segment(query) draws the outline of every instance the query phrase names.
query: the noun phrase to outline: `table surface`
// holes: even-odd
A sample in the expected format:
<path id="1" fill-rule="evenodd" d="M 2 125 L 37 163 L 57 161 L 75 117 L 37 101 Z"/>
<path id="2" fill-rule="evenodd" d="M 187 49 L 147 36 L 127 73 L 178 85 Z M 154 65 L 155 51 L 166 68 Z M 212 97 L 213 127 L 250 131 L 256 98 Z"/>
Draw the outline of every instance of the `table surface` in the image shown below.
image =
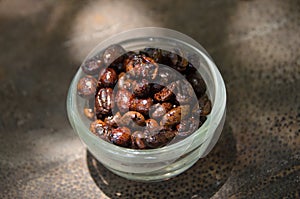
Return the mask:
<path id="1" fill-rule="evenodd" d="M 242 0 L 238 1 L 224 0 L 199 1 L 193 0 L 111 1 L 107 0 L 89 1 L 34 1 L 0 0 L 0 177 L 0 198 L 200 198 L 300 198 L 299 184 L 300 180 L 300 69 L 300 1 L 294 0 L 283 1 L 279 0 Z M 226 83 L 228 98 L 225 127 L 219 140 L 212 152 L 183 174 L 164 182 L 150 183 L 139 183 L 126 180 L 115 175 L 108 171 L 88 153 L 70 126 L 66 116 L 66 94 L 71 80 L 83 59 L 96 44 L 111 35 L 132 27 L 156 26 L 171 28 L 187 34 L 202 44 L 215 61 Z"/>

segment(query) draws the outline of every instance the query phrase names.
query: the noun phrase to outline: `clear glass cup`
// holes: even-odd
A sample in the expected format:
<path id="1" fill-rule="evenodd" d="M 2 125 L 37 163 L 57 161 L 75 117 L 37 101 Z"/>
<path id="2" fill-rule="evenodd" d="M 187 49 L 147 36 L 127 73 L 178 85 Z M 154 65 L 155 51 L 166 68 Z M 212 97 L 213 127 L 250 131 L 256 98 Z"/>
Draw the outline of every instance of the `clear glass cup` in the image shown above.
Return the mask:
<path id="1" fill-rule="evenodd" d="M 100 43 L 87 57 L 84 61 L 113 44 L 119 44 L 128 51 L 134 51 L 143 49 L 146 47 L 152 47 L 169 50 L 179 47 L 187 52 L 195 53 L 199 58 L 199 63 L 192 63 L 201 74 L 207 86 L 207 93 L 212 103 L 212 109 L 205 123 L 191 135 L 180 141 L 160 148 L 143 150 L 120 147 L 103 140 L 91 133 L 89 129 L 90 121 L 84 116 L 83 111 L 85 100 L 81 98 L 77 95 L 77 82 L 84 74 L 81 68 L 79 68 L 70 86 L 67 101 L 67 110 L 69 119 L 72 126 L 89 151 L 94 155 L 97 160 L 114 173 L 128 179 L 140 181 L 155 181 L 166 180 L 183 172 L 192 166 L 195 162 L 209 153 L 216 143 L 222 130 L 224 124 L 226 109 L 226 91 L 223 79 L 212 59 L 201 45 L 191 38 L 179 32 L 168 29 L 152 27 L 146 27 L 127 31 L 113 36 Z"/>

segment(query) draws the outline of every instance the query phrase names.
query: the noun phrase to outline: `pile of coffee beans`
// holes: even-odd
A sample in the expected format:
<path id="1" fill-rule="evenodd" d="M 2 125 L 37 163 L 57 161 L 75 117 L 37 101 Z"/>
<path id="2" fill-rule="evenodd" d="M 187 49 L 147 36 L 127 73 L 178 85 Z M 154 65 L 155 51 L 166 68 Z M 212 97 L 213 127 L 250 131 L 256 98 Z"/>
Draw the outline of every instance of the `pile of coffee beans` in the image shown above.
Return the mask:
<path id="1" fill-rule="evenodd" d="M 204 123 L 211 110 L 211 102 L 206 93 L 206 85 L 201 76 L 192 63 L 199 63 L 196 55 L 191 54 L 187 54 L 182 50 L 178 48 L 171 51 L 155 48 L 146 48 L 137 52 L 129 51 L 128 53 L 121 45 L 115 44 L 107 48 L 103 51 L 86 60 L 82 65 L 82 69 L 85 74 L 78 82 L 77 87 L 77 92 L 79 96 L 86 99 L 86 103 L 83 111 L 85 116 L 91 120 L 90 127 L 90 131 L 97 136 L 102 139 L 119 146 L 136 149 L 151 149 L 161 147 L 179 141 L 190 135 Z"/>

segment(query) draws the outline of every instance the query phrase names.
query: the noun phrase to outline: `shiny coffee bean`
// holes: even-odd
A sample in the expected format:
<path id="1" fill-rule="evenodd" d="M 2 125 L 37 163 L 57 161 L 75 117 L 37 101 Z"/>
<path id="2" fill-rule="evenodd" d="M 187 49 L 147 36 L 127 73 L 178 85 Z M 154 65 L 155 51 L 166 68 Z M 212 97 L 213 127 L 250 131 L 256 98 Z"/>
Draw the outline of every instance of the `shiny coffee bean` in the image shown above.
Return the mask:
<path id="1" fill-rule="evenodd" d="M 172 126 L 176 124 L 177 124 L 188 115 L 190 110 L 190 106 L 189 105 L 185 105 L 183 106 L 179 106 L 172 109 L 163 116 L 160 122 L 160 125 L 163 126 Z"/>
<path id="2" fill-rule="evenodd" d="M 103 63 L 102 59 L 100 55 L 96 55 L 96 56 L 89 59 L 85 61 L 81 67 L 84 73 L 88 74 L 89 75 L 95 75 L 99 73 L 100 69 L 104 67 L 103 64 Z"/>
<path id="3" fill-rule="evenodd" d="M 168 86 L 164 88 L 159 92 L 154 94 L 154 98 L 156 101 L 163 102 L 167 101 L 174 97 L 174 93 L 173 93 L 176 87 L 176 86 L 175 82 L 172 82 L 172 83 L 168 85 Z"/>
<path id="4" fill-rule="evenodd" d="M 178 133 L 179 136 L 183 136 L 183 137 L 187 136 L 191 134 L 198 129 L 198 127 L 199 121 L 194 118 L 195 117 L 190 117 L 190 118 L 183 120 L 178 124 L 176 125 L 176 129 Z"/>
<path id="5" fill-rule="evenodd" d="M 141 99 L 137 98 L 133 98 L 130 102 L 129 110 L 133 111 L 137 111 L 141 113 L 146 116 L 147 115 L 149 114 L 149 110 L 152 105 L 153 105 L 153 101 L 152 98 Z"/>
<path id="6" fill-rule="evenodd" d="M 113 90 L 110 88 L 101 88 L 98 92 L 95 99 L 95 103 L 96 113 L 99 113 L 103 115 L 108 114 L 110 114 L 112 109 L 114 105 L 114 101 Z"/>
<path id="7" fill-rule="evenodd" d="M 103 61 L 105 65 L 107 67 L 114 62 L 117 62 L 122 63 L 124 58 L 122 55 L 126 53 L 126 52 L 123 47 L 117 44 L 115 44 L 110 46 L 104 51 L 103 56 Z"/>
<path id="8" fill-rule="evenodd" d="M 181 104 L 188 104 L 195 103 L 197 102 L 192 102 L 193 98 L 193 96 L 195 96 L 194 90 L 193 89 L 189 82 L 185 80 L 178 80 L 174 83 L 176 83 L 176 90 L 175 94 L 176 96 L 176 100 Z M 194 99 L 196 100 L 196 96 Z"/>
<path id="9" fill-rule="evenodd" d="M 160 103 L 154 104 L 154 105 L 150 107 L 150 112 L 151 118 L 155 118 L 156 119 L 160 118 L 164 115 L 169 111 L 172 109 L 173 105 L 170 103 L 166 102 L 161 104 Z"/>
<path id="10" fill-rule="evenodd" d="M 141 126 L 145 126 L 145 119 L 143 115 L 139 112 L 135 111 L 129 111 L 125 113 L 121 118 L 119 122 L 120 122 L 120 125 L 125 125 L 131 127 L 136 127 L 136 125 Z"/>
<path id="11" fill-rule="evenodd" d="M 122 90 L 118 90 L 116 95 L 115 98 L 117 105 L 120 111 L 121 112 L 123 113 L 129 110 L 130 104 L 132 100 L 134 97 L 134 95 L 132 93 L 125 89 L 120 89 Z"/>
<path id="12" fill-rule="evenodd" d="M 175 50 L 174 48 L 175 53 L 176 53 L 178 58 L 177 62 L 175 66 L 175 69 L 181 72 L 186 70 L 186 69 L 188 65 L 187 54 L 182 49 L 178 48 L 176 48 Z"/>
<path id="13" fill-rule="evenodd" d="M 155 83 L 150 83 L 150 93 L 148 93 L 152 96 L 154 96 L 154 94 L 159 92 L 165 87 L 163 85 Z"/>
<path id="14" fill-rule="evenodd" d="M 160 127 L 159 126 L 159 125 L 156 120 L 152 119 L 148 119 L 145 121 L 146 127 L 146 128 L 150 130 L 156 128 Z"/>
<path id="15" fill-rule="evenodd" d="M 94 97 L 95 95 L 96 90 L 97 86 L 97 81 L 94 77 L 90 76 L 83 76 L 78 82 L 77 87 L 77 91 L 78 95 L 84 98 L 88 98 L 87 99 Z"/>
<path id="16" fill-rule="evenodd" d="M 135 131 L 131 136 L 132 149 L 133 148 L 142 149 L 146 149 L 147 147 L 145 141 L 145 137 L 146 139 L 147 134 L 141 131 Z"/>
<path id="17" fill-rule="evenodd" d="M 209 96 L 205 95 L 201 97 L 201 99 L 200 97 L 198 101 L 199 103 L 199 107 L 201 111 L 200 115 L 202 116 L 206 116 L 207 115 L 211 112 L 211 108 L 212 108 L 211 102 L 208 97 Z"/>
<path id="18" fill-rule="evenodd" d="M 145 142 L 147 147 L 152 148 L 156 148 L 161 147 L 165 145 L 171 141 L 176 135 L 176 132 L 170 129 L 164 129 L 158 128 L 155 130 L 156 129 L 147 130 L 147 129 L 143 132 L 146 133 Z"/>
<path id="19" fill-rule="evenodd" d="M 117 128 L 119 123 L 120 123 L 121 116 L 120 112 L 115 113 L 113 116 L 109 116 L 104 119 L 104 122 L 109 126 L 115 128 Z"/>
<path id="20" fill-rule="evenodd" d="M 88 119 L 93 120 L 95 119 L 94 103 L 94 99 L 93 98 L 91 99 L 86 101 L 84 106 L 84 110 L 83 112 L 84 114 Z"/>
<path id="21" fill-rule="evenodd" d="M 105 68 L 99 73 L 99 77 L 98 84 L 100 87 L 109 87 L 113 88 L 113 87 L 115 84 L 117 80 L 117 78 L 118 78 L 116 73 L 114 69 L 110 68 Z"/>
<path id="22" fill-rule="evenodd" d="M 117 146 L 129 147 L 131 144 L 131 132 L 129 128 L 125 127 L 119 127 L 117 128 L 112 130 L 111 134 L 109 136 L 109 140 L 114 144 L 119 145 Z"/>
<path id="23" fill-rule="evenodd" d="M 157 48 L 146 48 L 140 52 L 140 54 L 144 54 L 152 58 L 155 62 L 160 63 L 162 62 L 163 57 L 162 50 Z"/>
<path id="24" fill-rule="evenodd" d="M 139 55 L 134 57 L 130 60 L 126 60 L 125 63 L 126 72 L 132 76 L 134 78 L 140 78 L 151 79 L 155 79 L 158 73 L 158 64 L 152 59 L 151 58 Z"/>
<path id="25" fill-rule="evenodd" d="M 97 119 L 99 120 L 96 120 L 92 122 L 91 121 L 90 127 L 90 131 L 97 136 L 105 140 L 109 139 L 108 138 L 108 136 L 111 132 L 111 129 L 110 128 L 106 123 L 101 120 Z"/>
<path id="26" fill-rule="evenodd" d="M 174 70 L 168 67 L 160 67 L 159 70 L 157 78 L 158 78 L 158 82 L 162 85 L 167 85 L 174 81 L 178 78 L 176 72 L 175 74 Z"/>
<path id="27" fill-rule="evenodd" d="M 127 77 L 129 76 L 124 72 L 123 72 L 121 73 L 120 73 L 118 77 L 118 81 L 117 84 L 119 89 L 133 90 L 132 89 L 133 80 Z"/>
<path id="28" fill-rule="evenodd" d="M 198 72 L 187 76 L 187 80 L 189 81 L 195 92 L 197 97 L 200 97 L 204 95 L 206 91 L 206 85 L 204 81 Z"/>
<path id="29" fill-rule="evenodd" d="M 85 107 L 84 110 L 84 114 L 88 119 L 93 120 L 95 118 L 95 114 L 94 109 L 89 108 Z"/>
<path id="30" fill-rule="evenodd" d="M 132 90 L 134 95 L 141 98 L 144 97 L 149 97 L 150 90 L 150 86 L 148 81 L 145 79 L 141 79 L 143 80 L 136 80 L 132 82 Z"/>

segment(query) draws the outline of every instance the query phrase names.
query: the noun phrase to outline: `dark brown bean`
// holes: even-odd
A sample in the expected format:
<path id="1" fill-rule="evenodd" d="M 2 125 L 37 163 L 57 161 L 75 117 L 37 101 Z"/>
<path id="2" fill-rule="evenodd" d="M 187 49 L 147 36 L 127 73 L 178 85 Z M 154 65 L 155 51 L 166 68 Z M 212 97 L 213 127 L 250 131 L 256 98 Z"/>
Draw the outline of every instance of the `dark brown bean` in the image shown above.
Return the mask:
<path id="1" fill-rule="evenodd" d="M 154 94 L 154 98 L 156 101 L 163 102 L 170 100 L 170 99 L 175 96 L 174 95 L 173 91 L 175 90 L 176 86 L 175 82 L 172 82 L 172 83 L 168 85 L 168 86 L 164 88 L 159 92 Z"/>
<path id="2" fill-rule="evenodd" d="M 91 120 L 94 120 L 95 118 L 95 112 L 94 103 L 94 99 L 89 99 L 91 100 L 86 100 L 84 107 L 84 108 L 83 112 L 86 117 Z"/>
<path id="3" fill-rule="evenodd" d="M 211 102 L 208 97 L 209 96 L 205 95 L 201 97 L 201 99 L 200 97 L 198 101 L 199 103 L 199 107 L 201 111 L 200 115 L 202 116 L 206 116 L 207 115 L 211 112 L 211 108 L 212 108 Z"/>
<path id="4" fill-rule="evenodd" d="M 183 49 L 177 48 L 173 50 L 175 51 L 175 52 L 178 56 L 177 55 L 178 59 L 177 62 L 175 66 L 175 69 L 181 72 L 186 70 L 186 68 L 188 65 L 187 55 L 186 55 L 185 51 L 181 50 Z"/>
<path id="5" fill-rule="evenodd" d="M 148 81 L 145 79 L 141 79 L 143 80 L 136 80 L 132 82 L 132 90 L 134 95 L 141 98 L 144 97 L 149 97 L 150 90 L 150 86 Z"/>
<path id="6" fill-rule="evenodd" d="M 111 132 L 111 129 L 110 128 L 106 123 L 101 120 L 97 119 L 99 120 L 96 120 L 92 122 L 91 121 L 90 127 L 90 131 L 97 136 L 105 140 L 109 139 L 108 138 L 108 136 Z"/>
<path id="7" fill-rule="evenodd" d="M 152 59 L 151 58 L 139 55 L 134 57 L 130 60 L 126 60 L 125 62 L 126 72 L 128 72 L 132 77 L 137 78 L 155 79 L 158 73 L 158 64 Z"/>
<path id="8" fill-rule="evenodd" d="M 144 54 L 152 58 L 155 62 L 160 63 L 161 63 L 163 58 L 162 51 L 161 49 L 155 48 L 146 48 L 140 52 L 140 54 Z"/>
<path id="9" fill-rule="evenodd" d="M 96 55 L 96 56 L 89 59 L 85 61 L 81 67 L 84 73 L 88 74 L 89 75 L 94 75 L 98 73 L 99 73 L 100 70 L 103 66 L 104 68 L 102 59 L 100 55 Z"/>
<path id="10" fill-rule="evenodd" d="M 123 72 L 119 74 L 118 79 L 118 83 L 117 81 L 118 87 L 119 89 L 123 89 L 130 90 L 132 89 L 132 86 L 133 80 L 128 78 L 126 73 L 124 72 Z"/>
<path id="11" fill-rule="evenodd" d="M 123 125 L 135 127 L 136 125 L 134 124 L 137 124 L 139 126 L 145 126 L 145 120 L 144 116 L 140 113 L 136 111 L 129 111 L 123 115 L 120 120 L 120 125 Z"/>
<path id="12" fill-rule="evenodd" d="M 146 146 L 150 148 L 156 148 L 161 147 L 165 145 L 171 141 L 176 135 L 176 132 L 170 129 L 163 129 L 159 128 L 155 130 L 153 129 L 149 130 L 145 130 L 146 135 L 145 140 Z"/>
<path id="13" fill-rule="evenodd" d="M 149 114 L 149 110 L 150 108 L 153 104 L 153 100 L 151 98 L 141 99 L 135 98 L 131 100 L 129 110 L 133 111 L 137 111 L 141 113 L 146 116 L 147 115 Z"/>
<path id="14" fill-rule="evenodd" d="M 114 144 L 119 145 L 117 146 L 129 147 L 131 144 L 131 134 L 130 129 L 129 129 L 126 127 L 119 127 L 117 128 L 112 130 L 112 131 L 109 137 L 110 141 Z"/>
<path id="15" fill-rule="evenodd" d="M 148 119 L 145 121 L 146 127 L 146 128 L 150 130 L 155 128 L 159 127 L 159 125 L 156 120 L 152 119 Z"/>
<path id="16" fill-rule="evenodd" d="M 97 86 L 97 81 L 94 77 L 90 76 L 83 76 L 78 82 L 77 87 L 77 91 L 78 95 L 84 98 L 88 98 L 87 99 L 94 97 L 95 95 L 96 90 Z"/>
<path id="17" fill-rule="evenodd" d="M 117 105 L 120 111 L 121 112 L 123 113 L 129 110 L 130 104 L 132 100 L 134 97 L 134 95 L 132 93 L 125 89 L 120 89 L 122 90 L 118 90 L 118 91 L 115 98 Z"/>
<path id="18" fill-rule="evenodd" d="M 114 106 L 114 99 L 113 92 L 111 88 L 101 88 L 98 92 L 96 96 L 95 103 L 96 113 L 99 113 L 103 115 L 111 113 L 111 111 Z"/>
<path id="19" fill-rule="evenodd" d="M 131 136 L 132 147 L 134 148 L 143 149 L 147 148 L 145 141 L 146 136 L 147 134 L 141 131 L 135 131 Z"/>
<path id="20" fill-rule="evenodd" d="M 98 86 L 103 87 L 109 87 L 113 88 L 113 87 L 115 84 L 117 80 L 117 75 L 114 69 L 110 68 L 105 68 L 101 70 L 99 74 Z"/>
<path id="21" fill-rule="evenodd" d="M 165 86 L 155 83 L 150 83 L 150 95 L 153 96 L 155 95 L 153 94 L 160 92 L 164 87 Z"/>
<path id="22" fill-rule="evenodd" d="M 197 99 L 193 89 L 189 82 L 185 80 L 178 80 L 175 82 L 176 86 L 176 92 L 175 90 L 176 100 L 181 104 L 189 104 L 196 103 L 196 101 Z M 194 103 L 193 101 L 194 99 Z"/>
<path id="23" fill-rule="evenodd" d="M 104 51 L 103 56 L 103 61 L 104 63 L 107 67 L 114 62 L 118 63 L 116 62 L 122 63 L 124 58 L 122 55 L 126 53 L 126 52 L 123 47 L 117 44 L 115 44 L 110 46 Z"/>
<path id="24" fill-rule="evenodd" d="M 178 135 L 181 136 L 187 136 L 191 134 L 196 130 L 197 130 L 199 124 L 199 120 L 197 120 L 193 117 L 190 117 L 190 118 L 183 120 L 178 124 L 176 126 L 177 132 L 178 130 Z"/>
<path id="25" fill-rule="evenodd" d="M 95 114 L 94 109 L 89 108 L 85 107 L 84 110 L 84 114 L 88 119 L 93 120 L 95 118 Z"/>
<path id="26" fill-rule="evenodd" d="M 206 91 L 206 85 L 204 81 L 198 72 L 196 73 L 194 73 L 188 76 L 187 75 L 187 80 L 189 81 L 195 92 L 198 98 L 199 97 L 200 97 L 204 95 Z"/>
<path id="27" fill-rule="evenodd" d="M 119 123 L 120 123 L 121 116 L 120 112 L 118 112 L 112 116 L 109 116 L 104 119 L 104 122 L 108 125 L 112 127 L 117 128 Z"/>
<path id="28" fill-rule="evenodd" d="M 189 114 L 190 105 L 185 105 L 183 106 L 179 106 L 172 109 L 163 116 L 161 121 L 160 124 L 162 126 L 171 126 L 177 124 Z"/>
<path id="29" fill-rule="evenodd" d="M 164 115 L 170 110 L 171 110 L 173 105 L 170 103 L 166 102 L 161 104 L 160 103 L 154 104 L 154 105 L 150 107 L 150 113 L 151 117 L 156 119 L 160 118 Z"/>

